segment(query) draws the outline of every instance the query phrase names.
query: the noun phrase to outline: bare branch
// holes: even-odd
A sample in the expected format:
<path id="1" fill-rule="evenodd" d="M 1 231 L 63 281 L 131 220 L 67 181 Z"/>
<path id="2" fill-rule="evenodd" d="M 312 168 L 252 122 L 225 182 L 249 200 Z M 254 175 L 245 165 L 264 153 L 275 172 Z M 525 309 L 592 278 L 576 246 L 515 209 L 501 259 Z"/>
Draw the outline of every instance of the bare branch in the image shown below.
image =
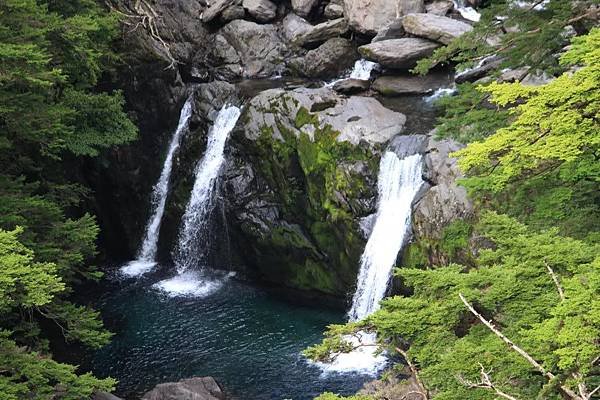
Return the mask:
<path id="1" fill-rule="evenodd" d="M 490 375 L 491 371 L 490 372 L 486 372 L 482 364 L 479 362 L 480 369 L 480 373 L 481 381 L 475 382 L 468 380 L 459 375 L 457 378 L 461 384 L 469 388 L 480 388 L 485 389 L 492 390 L 499 396 L 506 399 L 511 400 L 517 400 L 519 399 L 504 392 L 494 385 L 491 379 Z"/>
<path id="2" fill-rule="evenodd" d="M 545 259 L 544 263 L 556 287 L 560 297 L 561 301 L 565 301 L 565 297 L 564 292 L 560 283 L 557 276 Z"/>
<path id="3" fill-rule="evenodd" d="M 429 395 L 428 391 L 420 378 L 418 370 L 411 360 L 406 351 L 396 346 L 395 349 L 399 354 L 401 354 L 406 361 L 413 376 L 414 376 L 415 380 L 421 391 L 420 395 L 421 394 L 425 400 L 429 399 Z"/>

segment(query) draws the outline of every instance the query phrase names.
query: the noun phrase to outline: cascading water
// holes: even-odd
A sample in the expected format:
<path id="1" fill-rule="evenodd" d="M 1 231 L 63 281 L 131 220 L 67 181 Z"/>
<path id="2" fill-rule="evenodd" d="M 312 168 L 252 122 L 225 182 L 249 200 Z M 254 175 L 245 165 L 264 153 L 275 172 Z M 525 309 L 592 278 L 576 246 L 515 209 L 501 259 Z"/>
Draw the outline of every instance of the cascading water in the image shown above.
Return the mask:
<path id="1" fill-rule="evenodd" d="M 356 321 L 369 315 L 379 308 L 379 302 L 383 299 L 399 252 L 410 229 L 411 217 L 411 205 L 414 198 L 423 183 L 421 175 L 421 155 L 415 154 L 400 160 L 394 152 L 387 151 L 381 159 L 378 180 L 378 209 L 374 225 L 361 258 L 361 262 L 356 291 L 353 297 L 352 305 L 349 315 L 351 321 Z"/>
<path id="2" fill-rule="evenodd" d="M 387 151 L 381 159 L 378 180 L 378 209 L 373 227 L 360 261 L 360 269 L 357 282 L 357 289 L 353 297 L 352 306 L 349 312 L 349 321 L 357 321 L 366 317 L 378 309 L 387 289 L 398 254 L 401 249 L 410 230 L 412 201 L 423 184 L 421 173 L 422 158 L 420 154 L 408 156 L 401 160 L 394 152 Z M 361 331 L 355 335 L 344 338 L 357 349 L 349 353 L 339 353 L 332 363 L 318 363 L 324 372 L 359 372 L 375 374 L 385 366 L 387 357 L 377 353 L 376 338 L 375 334 Z"/>
<path id="3" fill-rule="evenodd" d="M 220 286 L 218 282 L 202 279 L 198 271 L 193 271 L 203 263 L 204 252 L 201 250 L 209 248 L 209 217 L 214 205 L 214 192 L 221 168 L 225 159 L 224 154 L 225 145 L 229 135 L 235 126 L 241 113 L 240 108 L 226 104 L 219 112 L 213 126 L 209 131 L 207 147 L 204 155 L 195 168 L 195 180 L 190 199 L 186 207 L 173 256 L 178 275 L 173 278 L 157 283 L 156 287 L 172 295 L 204 295 L 213 291 Z"/>
<path id="4" fill-rule="evenodd" d="M 191 96 L 185 103 L 180 113 L 179 122 L 177 127 L 170 141 L 168 150 L 160 176 L 153 188 L 151 200 L 151 212 L 146 227 L 143 241 L 138 251 L 136 259 L 121 268 L 121 273 L 131 277 L 141 275 L 151 270 L 156 264 L 155 260 L 160 227 L 165 208 L 166 199 L 168 194 L 170 179 L 174 156 L 180 145 L 181 139 L 184 133 L 188 128 L 190 118 L 192 114 L 192 106 L 193 100 Z"/>
<path id="5" fill-rule="evenodd" d="M 465 4 L 465 0 L 453 0 L 454 8 L 460 13 L 462 17 L 466 19 L 474 22 L 478 22 L 480 20 L 481 16 L 474 8 Z"/>
<path id="6" fill-rule="evenodd" d="M 378 64 L 374 62 L 363 59 L 360 59 L 355 62 L 354 67 L 350 75 L 350 79 L 369 80 L 373 70 Z"/>

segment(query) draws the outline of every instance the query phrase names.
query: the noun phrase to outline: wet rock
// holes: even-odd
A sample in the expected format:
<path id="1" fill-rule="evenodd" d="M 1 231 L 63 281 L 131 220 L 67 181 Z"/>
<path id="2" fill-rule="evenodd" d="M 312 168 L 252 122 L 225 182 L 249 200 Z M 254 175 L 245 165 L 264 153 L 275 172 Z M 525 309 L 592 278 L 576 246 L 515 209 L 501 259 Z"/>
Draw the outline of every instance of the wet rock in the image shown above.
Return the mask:
<path id="1" fill-rule="evenodd" d="M 209 6 L 202 14 L 202 21 L 206 23 L 213 21 L 216 18 L 227 8 L 235 3 L 235 0 L 217 0 Z"/>
<path id="2" fill-rule="evenodd" d="M 410 13 L 416 13 L 424 11 L 424 0 L 398 0 L 394 1 L 386 0 L 344 0 L 344 14 L 351 28 L 358 32 L 369 35 L 376 35 L 379 29 L 400 16 Z"/>
<path id="3" fill-rule="evenodd" d="M 369 60 L 377 62 L 385 67 L 397 69 L 406 69 L 413 68 L 419 59 L 430 56 L 440 45 L 434 42 L 425 39 L 417 38 L 403 38 L 401 39 L 390 39 L 362 46 L 358 50 L 361 55 Z"/>
<path id="4" fill-rule="evenodd" d="M 464 22 L 445 17 L 427 13 L 416 13 L 406 15 L 401 19 L 405 30 L 410 34 L 439 42 L 444 44 L 448 44 L 455 39 L 463 34 L 472 30 L 472 26 Z"/>
<path id="5" fill-rule="evenodd" d="M 277 6 L 269 0 L 243 0 L 243 8 L 255 19 L 260 22 L 268 22 L 273 20 L 276 16 Z"/>
<path id="6" fill-rule="evenodd" d="M 333 3 L 329 3 L 325 8 L 324 10 L 324 14 L 326 18 L 331 19 L 335 19 L 343 17 L 344 13 L 344 10 L 342 5 Z"/>
<path id="7" fill-rule="evenodd" d="M 430 136 L 425 161 L 424 177 L 432 186 L 414 206 L 413 211 L 413 229 L 416 239 L 438 240 L 442 238 L 443 228 L 453 221 L 470 217 L 473 212 L 473 205 L 464 187 L 457 185 L 456 180 L 463 177 L 455 158 L 450 157 L 451 153 L 458 150 L 464 146 L 452 140 L 437 140 Z"/>
<path id="8" fill-rule="evenodd" d="M 485 59 L 478 65 L 473 68 L 463 71 L 455 75 L 455 83 L 473 82 L 485 76 L 490 72 L 498 67 L 502 61 L 501 57 L 493 56 Z"/>
<path id="9" fill-rule="evenodd" d="M 296 38 L 309 31 L 314 28 L 309 22 L 293 13 L 289 13 L 282 21 L 282 29 L 283 35 L 289 42 L 293 42 Z"/>
<path id="10" fill-rule="evenodd" d="M 307 17 L 316 4 L 320 1 L 318 0 L 291 0 L 292 9 L 293 9 L 295 13 L 303 17 Z"/>
<path id="11" fill-rule="evenodd" d="M 336 92 L 348 95 L 356 94 L 368 90 L 371 84 L 369 80 L 353 79 L 344 79 L 334 84 L 333 88 Z"/>
<path id="12" fill-rule="evenodd" d="M 298 34 L 292 41 L 296 44 L 302 46 L 315 43 L 322 42 L 328 39 L 339 36 L 347 32 L 348 28 L 347 22 L 343 17 L 338 19 L 332 20 L 312 26 L 304 32 Z"/>
<path id="13" fill-rule="evenodd" d="M 143 395 L 142 400 L 225 400 L 226 398 L 218 384 L 212 377 L 183 379 L 178 382 L 160 384 L 150 391 Z"/>
<path id="14" fill-rule="evenodd" d="M 248 78 L 271 77 L 278 69 L 281 62 L 285 57 L 287 50 L 275 27 L 269 24 L 263 25 L 248 21 L 240 20 L 234 20 L 222 28 L 220 32 L 227 42 L 235 51 L 240 60 L 241 76 Z"/>
<path id="15" fill-rule="evenodd" d="M 358 57 L 355 48 L 349 40 L 341 38 L 334 38 L 327 41 L 317 48 L 308 52 L 304 58 L 304 67 L 303 72 L 307 77 L 316 78 L 333 78 L 338 76 L 345 70 L 352 66 L 354 62 Z"/>
<path id="16" fill-rule="evenodd" d="M 390 39 L 396 39 L 401 38 L 405 35 L 405 31 L 402 23 L 402 19 L 398 18 L 390 22 L 380 29 L 377 34 L 372 40 L 372 42 L 377 42 Z"/>
<path id="17" fill-rule="evenodd" d="M 436 89 L 447 85 L 450 81 L 448 74 L 438 74 L 430 74 L 423 76 L 410 75 L 404 76 L 382 76 L 377 78 L 372 85 L 373 89 L 385 96 L 393 96 L 413 94 L 419 94 L 430 93 Z"/>
<path id="18" fill-rule="evenodd" d="M 425 9 L 426 7 L 426 12 L 434 15 L 445 16 L 453 9 L 453 2 L 449 0 L 437 0 L 430 3 L 426 4 Z"/>

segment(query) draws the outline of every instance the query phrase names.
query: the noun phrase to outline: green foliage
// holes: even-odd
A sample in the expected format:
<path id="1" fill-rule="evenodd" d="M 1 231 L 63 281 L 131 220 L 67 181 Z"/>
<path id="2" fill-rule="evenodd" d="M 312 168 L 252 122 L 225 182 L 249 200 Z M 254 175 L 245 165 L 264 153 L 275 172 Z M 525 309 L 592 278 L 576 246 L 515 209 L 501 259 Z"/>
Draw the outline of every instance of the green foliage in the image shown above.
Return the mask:
<path id="1" fill-rule="evenodd" d="M 345 396 L 341 396 L 330 392 L 326 392 L 315 398 L 315 400 L 373 400 L 372 396 L 361 395 Z"/>

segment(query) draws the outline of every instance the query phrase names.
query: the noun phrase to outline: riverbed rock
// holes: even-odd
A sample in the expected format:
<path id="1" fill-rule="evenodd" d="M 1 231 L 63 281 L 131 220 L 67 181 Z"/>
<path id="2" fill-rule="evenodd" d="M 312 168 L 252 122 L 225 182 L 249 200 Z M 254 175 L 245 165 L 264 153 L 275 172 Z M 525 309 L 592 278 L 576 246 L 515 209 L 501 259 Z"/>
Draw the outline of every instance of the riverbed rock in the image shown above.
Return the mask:
<path id="1" fill-rule="evenodd" d="M 406 15 L 402 18 L 403 28 L 409 33 L 415 36 L 421 37 L 442 43 L 443 44 L 448 44 L 465 33 L 472 30 L 472 26 L 464 22 L 443 16 L 436 15 L 429 13 L 415 13 Z"/>
<path id="2" fill-rule="evenodd" d="M 434 15 L 445 16 L 452 10 L 454 6 L 452 0 L 437 0 L 432 2 L 425 5 L 426 12 Z"/>
<path id="3" fill-rule="evenodd" d="M 211 4 L 206 10 L 204 10 L 201 17 L 203 22 L 208 23 L 212 21 L 218 17 L 225 9 L 234 4 L 235 0 L 217 0 Z"/>
<path id="4" fill-rule="evenodd" d="M 271 21 L 276 17 L 277 6 L 269 0 L 243 0 L 243 7 L 252 17 L 258 21 L 263 23 Z"/>
<path id="5" fill-rule="evenodd" d="M 479 65 L 456 74 L 455 77 L 455 83 L 473 82 L 485 76 L 492 71 L 499 67 L 502 61 L 500 57 L 496 56 L 492 56 L 484 59 Z"/>
<path id="6" fill-rule="evenodd" d="M 425 39 L 417 38 L 402 38 L 400 39 L 391 39 L 365 45 L 358 48 L 359 53 L 364 57 L 369 60 L 377 62 L 386 67 L 396 69 L 406 69 L 413 68 L 418 60 L 430 56 L 436 48 L 441 46 L 436 43 Z"/>
<path id="7" fill-rule="evenodd" d="M 177 382 L 159 384 L 155 388 L 143 395 L 142 400 L 226 400 L 225 395 L 216 381 L 211 377 L 198 377 L 196 378 L 184 379 Z"/>
<path id="8" fill-rule="evenodd" d="M 293 11 L 300 16 L 307 17 L 310 13 L 314 7 L 320 0 L 291 0 L 291 3 Z"/>
<path id="9" fill-rule="evenodd" d="M 424 11 L 424 0 L 344 0 L 344 14 L 351 28 L 356 31 L 365 34 L 374 36 L 380 28 L 400 16 L 410 13 L 418 13 Z"/>
<path id="10" fill-rule="evenodd" d="M 348 28 L 347 21 L 343 18 L 327 21 L 310 27 L 306 31 L 298 33 L 292 40 L 295 44 L 302 46 L 326 41 L 328 39 L 339 36 L 347 32 Z"/>
<path id="11" fill-rule="evenodd" d="M 240 20 L 234 20 L 223 27 L 220 31 L 220 33 L 226 41 L 235 51 L 240 61 L 241 76 L 248 78 L 262 78 L 272 76 L 278 69 L 287 52 L 286 48 L 274 25 L 268 24 L 262 25 L 250 21 Z"/>
<path id="12" fill-rule="evenodd" d="M 358 56 L 357 52 L 352 44 L 349 40 L 342 38 L 332 38 L 317 48 L 308 52 L 304 58 L 304 67 L 302 72 L 308 77 L 315 78 L 333 78 L 338 76 L 345 70 L 351 67 Z"/>
<path id="13" fill-rule="evenodd" d="M 368 90 L 371 84 L 369 80 L 353 79 L 344 79 L 334 84 L 333 88 L 336 92 L 341 93 L 347 95 L 351 95 L 359 93 Z"/>
<path id="14" fill-rule="evenodd" d="M 405 35 L 405 31 L 402 23 L 402 19 L 398 18 L 393 20 L 384 26 L 379 30 L 377 34 L 372 40 L 372 42 L 379 42 L 384 40 L 401 38 Z"/>
<path id="15" fill-rule="evenodd" d="M 329 19 L 335 19 L 343 17 L 344 13 L 344 10 L 342 5 L 334 3 L 328 3 L 324 10 L 324 16 Z"/>
<path id="16" fill-rule="evenodd" d="M 220 21 L 225 24 L 234 20 L 239 19 L 243 19 L 246 14 L 244 7 L 240 4 L 233 4 L 222 11 L 220 17 Z"/>
<path id="17" fill-rule="evenodd" d="M 289 42 L 293 42 L 297 37 L 313 29 L 313 26 L 307 21 L 303 18 L 293 13 L 288 13 L 282 22 L 282 31 L 283 35 Z"/>
<path id="18" fill-rule="evenodd" d="M 385 96 L 394 96 L 414 94 L 422 94 L 429 93 L 438 88 L 446 86 L 450 81 L 448 74 L 440 73 L 432 73 L 424 76 L 411 75 L 395 76 L 380 76 L 373 83 L 372 88 L 376 91 Z"/>

